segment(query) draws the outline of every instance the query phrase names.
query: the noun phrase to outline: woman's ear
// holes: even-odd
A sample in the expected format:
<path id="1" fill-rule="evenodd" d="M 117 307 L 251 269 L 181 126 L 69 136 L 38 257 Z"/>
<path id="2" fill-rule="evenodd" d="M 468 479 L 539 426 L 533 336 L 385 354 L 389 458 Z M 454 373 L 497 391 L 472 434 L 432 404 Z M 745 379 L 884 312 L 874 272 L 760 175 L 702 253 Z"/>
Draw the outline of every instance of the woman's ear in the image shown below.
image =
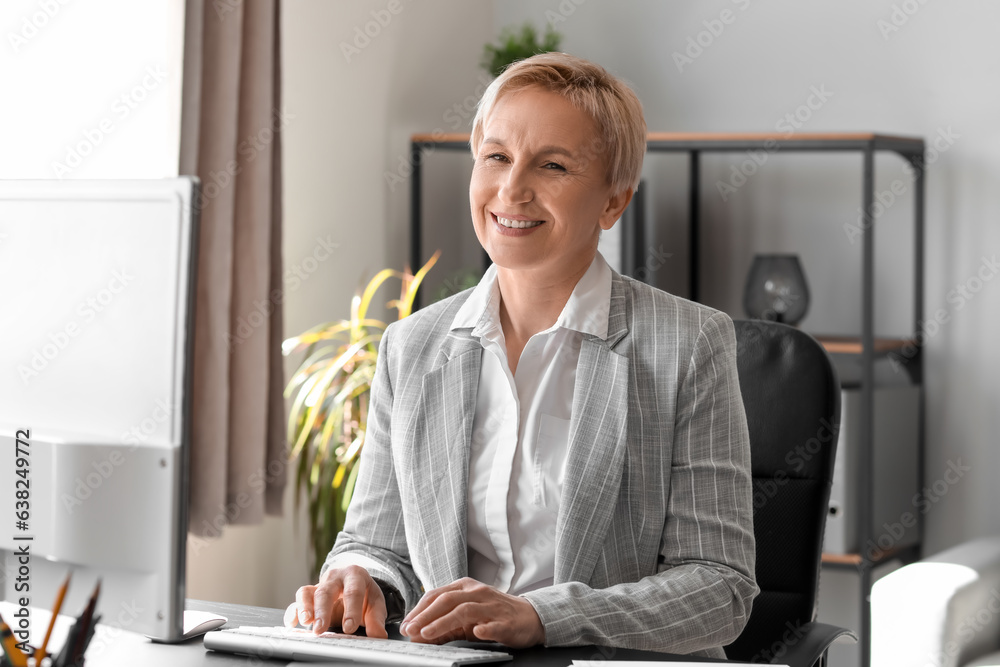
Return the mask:
<path id="1" fill-rule="evenodd" d="M 608 200 L 599 222 L 601 228 L 606 231 L 612 228 L 615 223 L 620 217 L 630 202 L 634 193 L 634 188 L 625 188 L 616 194 L 612 195 Z"/>

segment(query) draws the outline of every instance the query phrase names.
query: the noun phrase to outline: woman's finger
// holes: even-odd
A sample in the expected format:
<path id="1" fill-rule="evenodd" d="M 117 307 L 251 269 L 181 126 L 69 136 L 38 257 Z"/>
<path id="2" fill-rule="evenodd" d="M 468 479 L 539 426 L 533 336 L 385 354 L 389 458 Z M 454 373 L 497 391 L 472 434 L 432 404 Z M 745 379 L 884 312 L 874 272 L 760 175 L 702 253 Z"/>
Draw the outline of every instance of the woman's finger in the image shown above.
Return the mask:
<path id="1" fill-rule="evenodd" d="M 423 626 L 452 610 L 457 605 L 468 599 L 486 599 L 491 591 L 497 591 L 467 576 L 451 583 L 427 592 L 405 618 L 400 626 L 400 632 L 411 637 L 420 631 Z"/>
<path id="2" fill-rule="evenodd" d="M 387 617 L 387 609 L 385 600 L 381 590 L 376 583 L 372 580 L 368 592 L 367 602 L 365 606 L 364 619 L 364 625 L 366 629 L 366 635 L 369 637 L 384 638 L 389 638 L 385 626 L 385 621 Z"/>
<path id="3" fill-rule="evenodd" d="M 505 643 L 503 640 L 506 634 L 505 624 L 498 621 L 491 621 L 489 622 L 477 625 L 473 629 L 473 633 L 476 639 L 487 641 L 493 641 L 501 643 Z"/>
<path id="4" fill-rule="evenodd" d="M 467 591 L 457 590 L 439 590 L 434 591 L 433 600 L 428 603 L 423 610 L 418 612 L 416 608 L 411 612 L 410 619 L 401 626 L 401 632 L 410 637 L 414 637 L 420 634 L 425 627 L 448 613 L 458 605 L 469 599 L 471 594 Z"/>
<path id="5" fill-rule="evenodd" d="M 471 628 L 479 621 L 486 621 L 490 615 L 487 606 L 479 601 L 464 601 L 455 605 L 449 610 L 443 613 L 419 630 L 419 635 L 426 640 L 439 641 L 441 637 L 460 631 L 465 637 L 467 627 L 471 633 Z"/>
<path id="6" fill-rule="evenodd" d="M 312 629 L 315 634 L 321 634 L 326 631 L 334 621 L 334 609 L 336 601 L 341 595 L 343 588 L 343 581 L 341 576 L 334 575 L 328 578 L 316 587 L 313 593 L 312 614 L 313 620 Z"/>
<path id="7" fill-rule="evenodd" d="M 342 595 L 343 607 L 342 629 L 345 634 L 352 634 L 361 626 L 364 617 L 363 613 L 369 594 L 369 584 L 374 582 L 370 575 L 362 568 L 351 568 L 346 570 L 343 579 L 343 591 Z"/>
<path id="8" fill-rule="evenodd" d="M 298 613 L 298 602 L 294 602 L 289 604 L 284 613 L 283 618 L 283 625 L 286 627 L 295 627 L 299 624 Z"/>
<path id="9" fill-rule="evenodd" d="M 303 586 L 298 589 L 296 593 L 296 603 L 298 606 L 298 619 L 304 626 L 312 621 L 314 614 L 314 596 L 315 586 Z"/>
<path id="10" fill-rule="evenodd" d="M 454 589 L 457 582 L 452 582 L 454 583 L 425 592 L 415 607 L 406 614 L 401 622 L 400 629 L 405 635 L 408 631 L 408 626 L 423 613 L 432 604 L 443 594 Z"/>

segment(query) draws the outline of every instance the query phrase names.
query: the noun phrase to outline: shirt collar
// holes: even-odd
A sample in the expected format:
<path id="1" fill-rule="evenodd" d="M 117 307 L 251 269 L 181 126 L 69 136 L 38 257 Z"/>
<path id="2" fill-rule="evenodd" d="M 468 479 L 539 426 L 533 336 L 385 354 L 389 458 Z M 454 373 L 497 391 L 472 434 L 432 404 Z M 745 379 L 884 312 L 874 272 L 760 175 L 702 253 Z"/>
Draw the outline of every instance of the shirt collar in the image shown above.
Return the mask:
<path id="1" fill-rule="evenodd" d="M 578 282 L 555 323 L 549 330 L 553 330 L 561 327 L 596 336 L 603 340 L 607 338 L 612 280 L 612 270 L 602 255 L 598 252 L 587 271 Z M 481 337 L 499 328 L 499 313 L 500 295 L 495 264 L 491 265 L 456 315 L 450 329 L 472 328 L 471 336 Z"/>

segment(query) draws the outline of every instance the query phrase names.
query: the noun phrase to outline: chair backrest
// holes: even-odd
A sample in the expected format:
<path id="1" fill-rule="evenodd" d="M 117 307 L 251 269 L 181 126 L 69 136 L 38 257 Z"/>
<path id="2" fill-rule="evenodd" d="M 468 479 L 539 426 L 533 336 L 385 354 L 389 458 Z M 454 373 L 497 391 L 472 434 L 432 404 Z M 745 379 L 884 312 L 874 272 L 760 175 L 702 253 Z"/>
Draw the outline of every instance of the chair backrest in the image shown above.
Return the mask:
<path id="1" fill-rule="evenodd" d="M 749 622 L 737 640 L 725 648 L 728 658 L 743 661 L 767 661 L 767 654 L 796 634 L 790 631 L 815 619 L 823 536 L 829 501 L 840 416 L 840 384 L 830 358 L 820 344 L 809 335 L 790 326 L 759 320 L 736 320 L 735 325 L 738 373 L 749 429 L 753 480 L 754 530 L 756 542 L 756 576 L 761 592 L 754 602 Z"/>

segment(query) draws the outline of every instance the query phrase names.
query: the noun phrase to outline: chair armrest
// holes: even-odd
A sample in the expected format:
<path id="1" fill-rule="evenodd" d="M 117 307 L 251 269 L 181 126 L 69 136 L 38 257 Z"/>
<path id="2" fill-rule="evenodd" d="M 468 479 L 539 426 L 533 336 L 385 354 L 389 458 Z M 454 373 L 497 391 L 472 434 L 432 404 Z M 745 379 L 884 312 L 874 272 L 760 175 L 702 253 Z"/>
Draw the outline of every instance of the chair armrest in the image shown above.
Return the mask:
<path id="1" fill-rule="evenodd" d="M 872 625 L 872 667 L 933 663 L 939 667 L 955 667 L 983 654 L 996 650 L 1000 644 L 1000 538 L 984 538 L 968 542 L 892 572 L 875 583 L 871 595 Z"/>
<path id="2" fill-rule="evenodd" d="M 824 654 L 831 644 L 842 638 L 857 642 L 856 634 L 847 629 L 827 624 L 815 622 L 811 622 L 796 628 L 795 637 L 786 642 L 786 651 L 774 657 L 772 663 L 786 664 L 790 667 L 813 667 Z"/>

